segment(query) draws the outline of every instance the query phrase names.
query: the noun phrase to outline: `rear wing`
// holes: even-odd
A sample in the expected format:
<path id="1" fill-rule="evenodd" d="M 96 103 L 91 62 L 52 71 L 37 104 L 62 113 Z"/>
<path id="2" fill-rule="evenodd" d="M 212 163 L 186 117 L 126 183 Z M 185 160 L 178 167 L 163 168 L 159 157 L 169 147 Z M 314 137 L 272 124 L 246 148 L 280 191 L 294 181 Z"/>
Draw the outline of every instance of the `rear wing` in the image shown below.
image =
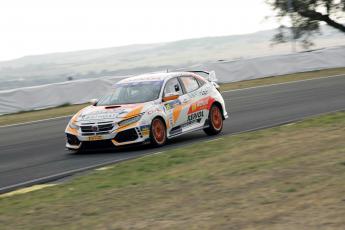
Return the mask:
<path id="1" fill-rule="evenodd" d="M 193 70 L 189 71 L 185 71 L 185 72 L 189 72 L 201 75 L 206 75 L 205 77 L 208 81 L 213 82 L 215 82 L 215 84 L 218 80 L 216 76 L 216 75 L 215 71 L 210 71 L 210 72 L 198 70 Z"/>
<path id="2" fill-rule="evenodd" d="M 208 81 L 212 83 L 212 85 L 219 91 L 220 89 L 220 87 L 217 83 L 218 80 L 216 76 L 215 71 L 209 71 L 211 72 L 203 71 L 186 71 L 184 72 L 189 72 L 201 75 L 206 75 L 205 77 Z"/>

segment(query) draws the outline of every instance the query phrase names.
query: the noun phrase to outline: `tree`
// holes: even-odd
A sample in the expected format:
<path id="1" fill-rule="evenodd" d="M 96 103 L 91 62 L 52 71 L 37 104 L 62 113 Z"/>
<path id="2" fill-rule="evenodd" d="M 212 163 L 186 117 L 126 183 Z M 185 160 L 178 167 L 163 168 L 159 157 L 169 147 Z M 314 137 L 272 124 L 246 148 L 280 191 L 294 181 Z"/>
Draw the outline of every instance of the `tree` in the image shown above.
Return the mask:
<path id="1" fill-rule="evenodd" d="M 292 39 L 301 41 L 303 47 L 308 48 L 314 44 L 310 41 L 315 34 L 320 33 L 320 23 L 322 22 L 344 33 L 345 33 L 345 25 L 340 22 L 341 18 L 345 18 L 345 0 L 266 0 L 267 3 L 272 6 L 281 25 L 277 34 L 274 36 L 273 41 L 277 43 L 284 43 Z M 290 18 L 291 23 L 291 27 L 284 26 L 282 22 L 285 18 Z"/>

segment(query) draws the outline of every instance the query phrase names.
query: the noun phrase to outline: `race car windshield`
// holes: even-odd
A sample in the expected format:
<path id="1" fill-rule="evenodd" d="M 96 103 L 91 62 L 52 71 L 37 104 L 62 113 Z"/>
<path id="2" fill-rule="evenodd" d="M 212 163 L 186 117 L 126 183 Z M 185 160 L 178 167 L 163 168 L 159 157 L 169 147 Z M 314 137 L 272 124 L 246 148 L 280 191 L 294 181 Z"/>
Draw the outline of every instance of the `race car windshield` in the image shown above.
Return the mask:
<path id="1" fill-rule="evenodd" d="M 123 83 L 115 84 L 114 91 L 110 94 L 103 97 L 98 101 L 97 105 L 102 106 L 121 104 L 130 104 L 141 103 L 145 102 L 152 101 L 158 98 L 162 85 L 163 81 L 149 81 L 145 82 L 141 82 Z"/>

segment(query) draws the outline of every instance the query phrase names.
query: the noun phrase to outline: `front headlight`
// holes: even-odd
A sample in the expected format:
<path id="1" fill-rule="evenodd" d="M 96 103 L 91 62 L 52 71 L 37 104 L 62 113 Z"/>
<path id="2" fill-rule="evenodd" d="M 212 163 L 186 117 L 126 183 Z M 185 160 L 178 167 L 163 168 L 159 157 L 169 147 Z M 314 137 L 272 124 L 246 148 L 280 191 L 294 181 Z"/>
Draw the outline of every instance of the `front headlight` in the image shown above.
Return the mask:
<path id="1" fill-rule="evenodd" d="M 141 115 L 138 115 L 134 117 L 118 122 L 119 127 L 120 126 L 123 126 L 131 124 L 139 121 L 141 118 L 143 114 L 139 114 Z"/>
<path id="2" fill-rule="evenodd" d="M 73 123 L 74 122 L 69 122 L 69 127 L 73 129 L 79 129 L 79 126 Z"/>

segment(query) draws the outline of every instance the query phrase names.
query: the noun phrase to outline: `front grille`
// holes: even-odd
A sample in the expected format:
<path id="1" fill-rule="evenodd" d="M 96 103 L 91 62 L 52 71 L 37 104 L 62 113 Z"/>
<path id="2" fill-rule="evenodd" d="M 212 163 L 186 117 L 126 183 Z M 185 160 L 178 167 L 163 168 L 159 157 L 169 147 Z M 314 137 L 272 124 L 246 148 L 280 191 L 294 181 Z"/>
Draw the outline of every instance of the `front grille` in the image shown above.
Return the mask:
<path id="1" fill-rule="evenodd" d="M 87 136 L 100 135 L 105 135 L 110 133 L 108 132 L 90 132 L 86 133 L 82 133 L 83 136 Z"/>
<path id="2" fill-rule="evenodd" d="M 114 126 L 113 124 L 101 124 L 97 127 L 99 127 L 99 131 L 107 131 L 111 130 Z"/>
<path id="3" fill-rule="evenodd" d="M 75 136 L 70 134 L 66 134 L 67 142 L 71 145 L 79 145 L 80 143 L 79 139 Z"/>
<path id="4" fill-rule="evenodd" d="M 138 139 L 138 135 L 135 129 L 133 128 L 131 129 L 130 129 L 120 132 L 116 135 L 114 139 L 115 139 L 115 141 L 119 143 L 124 142 L 133 141 L 137 139 Z"/>
<path id="5" fill-rule="evenodd" d="M 80 126 L 82 134 L 83 135 L 85 136 L 98 135 L 108 134 L 114 127 L 114 125 L 113 123 L 101 124 L 92 124 L 88 123 L 87 125 L 83 125 L 83 124 Z"/>

